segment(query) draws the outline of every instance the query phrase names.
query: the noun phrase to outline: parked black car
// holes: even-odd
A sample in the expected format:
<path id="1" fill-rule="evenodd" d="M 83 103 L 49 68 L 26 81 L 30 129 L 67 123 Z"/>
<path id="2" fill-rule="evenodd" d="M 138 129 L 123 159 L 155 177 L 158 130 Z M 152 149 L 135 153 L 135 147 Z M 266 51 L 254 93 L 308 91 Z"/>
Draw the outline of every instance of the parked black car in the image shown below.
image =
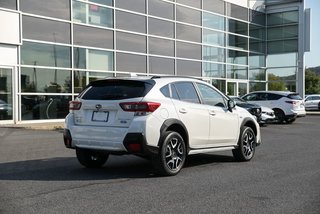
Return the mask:
<path id="1" fill-rule="evenodd" d="M 261 117 L 262 111 L 260 106 L 256 104 L 252 104 L 247 102 L 242 99 L 241 98 L 232 96 L 233 97 L 229 97 L 234 100 L 237 106 L 244 108 L 248 111 L 253 115 L 255 116 L 258 123 L 260 124 L 262 122 Z"/>

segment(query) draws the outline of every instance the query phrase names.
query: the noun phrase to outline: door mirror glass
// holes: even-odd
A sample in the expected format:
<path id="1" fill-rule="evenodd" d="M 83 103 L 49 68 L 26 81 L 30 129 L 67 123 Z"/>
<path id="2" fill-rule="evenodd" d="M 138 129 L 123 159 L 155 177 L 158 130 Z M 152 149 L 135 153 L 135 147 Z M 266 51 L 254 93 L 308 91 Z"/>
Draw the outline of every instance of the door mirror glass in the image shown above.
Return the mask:
<path id="1" fill-rule="evenodd" d="M 232 110 L 236 105 L 235 100 L 234 102 L 231 98 L 229 101 L 228 99 L 228 110 L 232 112 Z"/>

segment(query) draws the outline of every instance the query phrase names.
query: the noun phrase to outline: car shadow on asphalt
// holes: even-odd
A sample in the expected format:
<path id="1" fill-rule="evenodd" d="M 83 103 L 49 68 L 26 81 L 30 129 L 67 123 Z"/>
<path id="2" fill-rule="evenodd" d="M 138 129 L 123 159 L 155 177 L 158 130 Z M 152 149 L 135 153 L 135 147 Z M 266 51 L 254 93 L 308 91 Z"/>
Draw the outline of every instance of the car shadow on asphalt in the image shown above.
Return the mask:
<path id="1" fill-rule="evenodd" d="M 102 180 L 117 179 L 158 177 L 154 172 L 151 162 L 145 159 L 129 155 L 127 156 L 111 156 L 106 165 L 99 169 L 89 169 L 81 166 L 74 157 L 66 157 L 46 159 L 30 160 L 5 163 L 0 163 L 0 180 L 24 180 L 47 181 L 69 181 Z M 201 165 L 225 163 L 226 162 L 234 162 L 232 155 L 230 156 L 207 154 L 203 154 L 199 155 L 193 155 L 188 157 L 184 168 L 197 167 Z"/>

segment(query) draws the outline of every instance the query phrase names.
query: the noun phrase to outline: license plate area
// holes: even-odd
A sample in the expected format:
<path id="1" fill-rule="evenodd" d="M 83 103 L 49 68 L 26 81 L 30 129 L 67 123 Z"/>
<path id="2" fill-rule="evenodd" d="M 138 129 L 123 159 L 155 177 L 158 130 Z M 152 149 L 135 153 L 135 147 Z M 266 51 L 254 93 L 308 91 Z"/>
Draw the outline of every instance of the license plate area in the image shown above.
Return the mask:
<path id="1" fill-rule="evenodd" d="M 92 121 L 101 122 L 108 122 L 109 112 L 107 111 L 93 111 L 92 117 Z"/>

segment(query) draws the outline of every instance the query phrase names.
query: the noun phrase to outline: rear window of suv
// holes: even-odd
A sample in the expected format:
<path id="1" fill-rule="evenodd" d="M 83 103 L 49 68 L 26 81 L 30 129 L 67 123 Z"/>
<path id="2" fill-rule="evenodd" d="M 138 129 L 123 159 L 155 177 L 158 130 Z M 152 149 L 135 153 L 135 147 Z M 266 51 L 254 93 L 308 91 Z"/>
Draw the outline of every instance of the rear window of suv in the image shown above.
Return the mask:
<path id="1" fill-rule="evenodd" d="M 144 96 L 150 91 L 154 84 L 144 81 L 128 80 L 124 80 L 112 79 L 110 80 L 103 80 L 97 81 L 90 83 L 88 87 L 84 91 L 84 93 L 80 94 L 80 98 L 87 100 L 116 100 L 133 98 L 140 97 Z"/>
<path id="2" fill-rule="evenodd" d="M 302 100 L 302 98 L 298 95 L 300 94 L 292 93 L 294 94 L 289 94 L 287 97 L 290 99 L 298 100 Z"/>

